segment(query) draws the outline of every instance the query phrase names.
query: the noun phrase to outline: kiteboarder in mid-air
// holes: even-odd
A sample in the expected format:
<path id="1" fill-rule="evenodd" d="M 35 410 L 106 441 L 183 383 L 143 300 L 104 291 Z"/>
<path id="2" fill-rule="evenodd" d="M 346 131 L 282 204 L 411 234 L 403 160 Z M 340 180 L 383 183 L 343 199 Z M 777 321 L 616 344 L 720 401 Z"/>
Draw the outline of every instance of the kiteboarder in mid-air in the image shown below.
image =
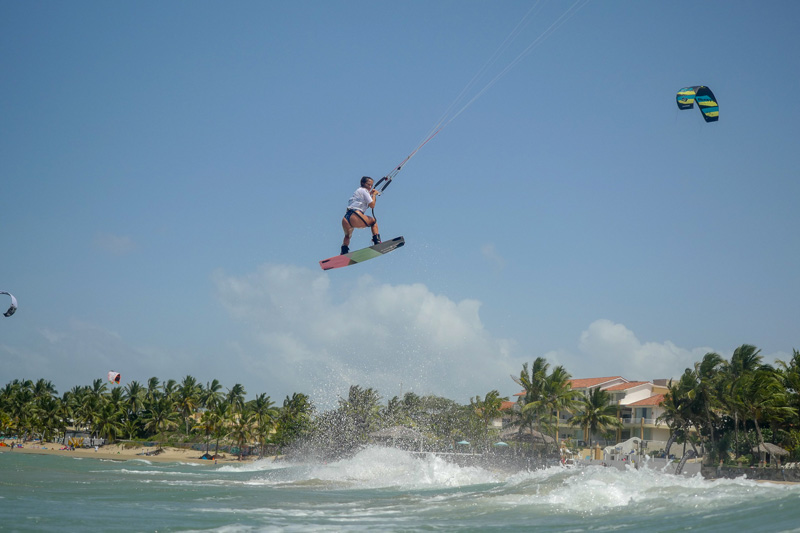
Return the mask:
<path id="1" fill-rule="evenodd" d="M 383 192 L 391 181 L 392 175 L 381 178 L 375 185 L 371 177 L 361 177 L 360 187 L 353 194 L 349 200 L 346 212 L 342 220 L 342 226 L 344 233 L 344 237 L 340 255 L 320 261 L 320 265 L 323 270 L 327 270 L 349 266 L 386 254 L 404 245 L 406 240 L 401 236 L 382 242 L 376 221 L 374 210 L 377 196 Z M 371 228 L 373 245 L 350 253 L 349 246 L 352 234 L 355 228 Z M 372 217 L 365 214 L 366 209 L 372 209 Z"/>
<path id="2" fill-rule="evenodd" d="M 361 178 L 360 186 L 353 194 L 348 202 L 347 210 L 342 220 L 342 226 L 344 233 L 343 243 L 341 247 L 341 255 L 349 253 L 349 246 L 352 234 L 355 228 L 371 228 L 373 243 L 378 245 L 381 241 L 376 219 L 365 214 L 366 209 L 375 207 L 376 198 L 380 193 L 377 189 L 373 189 L 373 179 L 365 176 Z"/>

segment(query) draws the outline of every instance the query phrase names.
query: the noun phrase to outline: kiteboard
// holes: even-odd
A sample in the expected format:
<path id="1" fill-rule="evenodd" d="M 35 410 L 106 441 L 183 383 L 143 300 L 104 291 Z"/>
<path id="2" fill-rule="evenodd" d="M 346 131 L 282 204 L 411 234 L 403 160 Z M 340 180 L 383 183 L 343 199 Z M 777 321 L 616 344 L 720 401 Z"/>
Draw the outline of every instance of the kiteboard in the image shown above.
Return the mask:
<path id="1" fill-rule="evenodd" d="M 405 244 L 404 237 L 402 236 L 362 249 L 326 259 L 319 262 L 322 269 L 325 270 L 344 267 L 363 262 L 388 253 L 404 245 Z"/>

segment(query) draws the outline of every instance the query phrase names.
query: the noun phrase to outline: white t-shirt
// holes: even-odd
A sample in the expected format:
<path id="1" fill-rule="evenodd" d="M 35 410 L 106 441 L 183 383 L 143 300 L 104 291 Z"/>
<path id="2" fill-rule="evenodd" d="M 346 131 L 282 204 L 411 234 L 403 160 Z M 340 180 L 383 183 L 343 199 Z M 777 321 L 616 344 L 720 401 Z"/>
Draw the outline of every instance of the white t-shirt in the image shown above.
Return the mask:
<path id="1" fill-rule="evenodd" d="M 355 191 L 349 200 L 347 208 L 348 210 L 352 209 L 364 212 L 369 208 L 369 204 L 373 201 L 368 189 L 361 187 Z"/>

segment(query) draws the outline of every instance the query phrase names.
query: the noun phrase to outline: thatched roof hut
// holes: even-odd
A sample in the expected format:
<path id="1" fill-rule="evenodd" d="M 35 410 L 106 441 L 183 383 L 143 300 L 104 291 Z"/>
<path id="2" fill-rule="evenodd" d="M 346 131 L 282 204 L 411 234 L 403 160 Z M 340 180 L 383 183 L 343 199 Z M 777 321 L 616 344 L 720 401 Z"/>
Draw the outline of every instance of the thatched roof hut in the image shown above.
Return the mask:
<path id="1" fill-rule="evenodd" d="M 774 444 L 770 443 L 764 443 L 764 444 L 752 448 L 752 453 L 756 453 L 765 452 L 771 455 L 780 456 L 790 455 L 788 451 Z"/>
<path id="2" fill-rule="evenodd" d="M 554 438 L 550 436 L 535 430 L 529 429 L 506 428 L 500 433 L 500 437 L 504 440 L 514 440 L 520 442 L 526 442 L 551 444 L 555 442 Z"/>
<path id="3" fill-rule="evenodd" d="M 372 439 L 381 442 L 385 445 L 409 450 L 415 448 L 422 452 L 423 443 L 426 437 L 421 433 L 414 429 L 402 426 L 395 426 L 372 432 L 369 435 Z"/>

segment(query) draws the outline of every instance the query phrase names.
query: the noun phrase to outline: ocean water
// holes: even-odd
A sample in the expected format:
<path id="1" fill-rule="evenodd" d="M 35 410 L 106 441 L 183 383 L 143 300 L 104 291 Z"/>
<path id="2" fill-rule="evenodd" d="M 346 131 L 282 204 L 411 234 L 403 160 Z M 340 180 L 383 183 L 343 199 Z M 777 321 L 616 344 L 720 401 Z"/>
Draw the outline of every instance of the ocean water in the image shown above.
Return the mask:
<path id="1" fill-rule="evenodd" d="M 371 447 L 348 459 L 326 464 L 260 461 L 238 465 L 196 465 L 181 463 L 152 463 L 146 460 L 110 461 L 59 456 L 0 453 L 0 531 L 201 531 L 205 532 L 340 531 L 525 531 L 550 532 L 615 531 L 800 531 L 800 485 L 760 483 L 743 479 L 708 481 L 699 477 L 687 478 L 649 469 L 621 471 L 604 467 L 558 468 L 512 474 L 473 467 L 460 467 L 433 456 L 419 456 L 393 449 Z"/>

